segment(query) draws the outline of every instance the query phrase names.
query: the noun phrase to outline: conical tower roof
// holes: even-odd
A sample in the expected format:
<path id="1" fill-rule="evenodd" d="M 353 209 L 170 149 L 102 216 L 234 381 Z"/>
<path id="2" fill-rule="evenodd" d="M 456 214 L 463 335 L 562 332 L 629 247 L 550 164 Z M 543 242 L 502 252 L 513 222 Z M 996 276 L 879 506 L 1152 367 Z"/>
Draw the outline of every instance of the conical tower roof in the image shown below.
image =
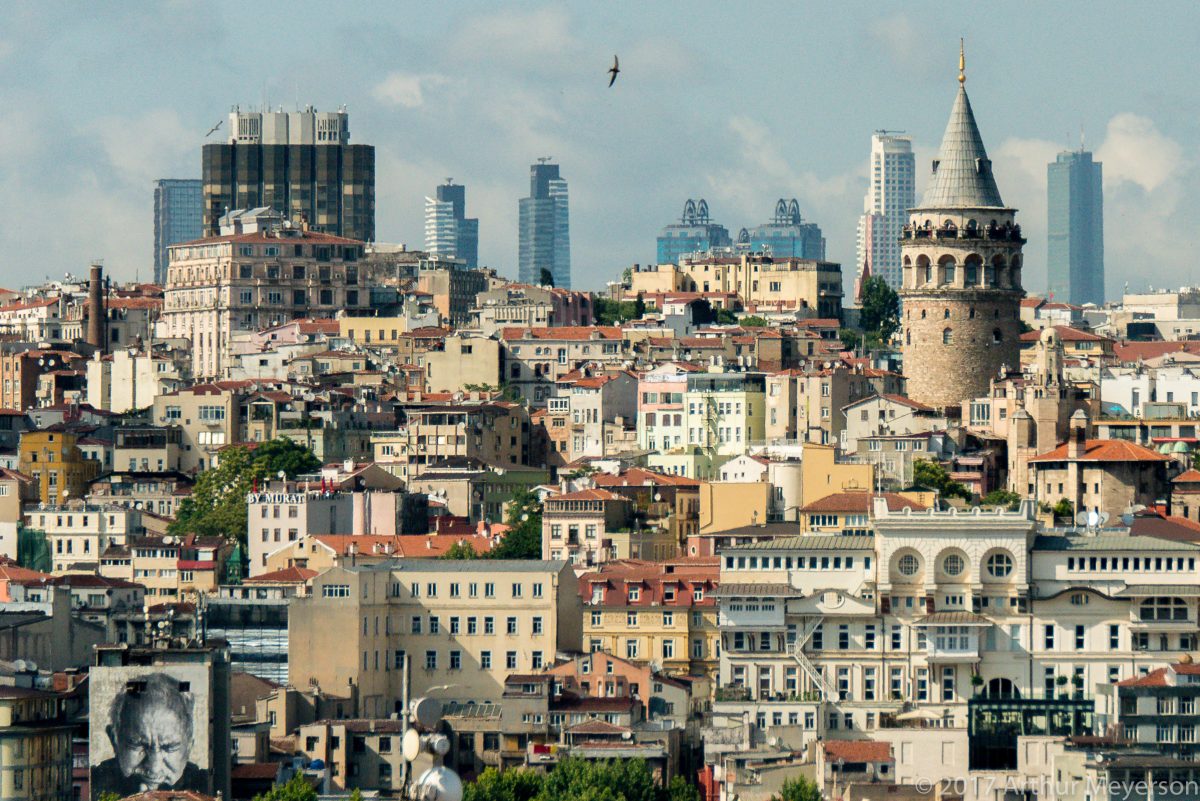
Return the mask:
<path id="1" fill-rule="evenodd" d="M 934 167 L 934 176 L 924 195 L 918 208 L 959 208 L 1004 207 L 991 167 L 965 88 L 961 83 Z"/>

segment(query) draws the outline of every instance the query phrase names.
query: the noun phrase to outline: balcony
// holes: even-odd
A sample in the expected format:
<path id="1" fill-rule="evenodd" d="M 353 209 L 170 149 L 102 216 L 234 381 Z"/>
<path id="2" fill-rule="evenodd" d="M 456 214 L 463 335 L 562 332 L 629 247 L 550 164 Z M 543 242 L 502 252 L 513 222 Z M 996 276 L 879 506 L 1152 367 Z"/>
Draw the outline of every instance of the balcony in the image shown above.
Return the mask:
<path id="1" fill-rule="evenodd" d="M 947 663 L 979 661 L 979 643 L 978 628 L 962 626 L 936 626 L 927 635 L 927 658 L 932 661 Z"/>
<path id="2" fill-rule="evenodd" d="M 736 602 L 722 605 L 719 612 L 719 626 L 723 628 L 727 627 L 735 629 L 752 629 L 773 628 L 782 629 L 786 626 L 785 615 L 785 603 L 781 600 L 754 603 Z"/>

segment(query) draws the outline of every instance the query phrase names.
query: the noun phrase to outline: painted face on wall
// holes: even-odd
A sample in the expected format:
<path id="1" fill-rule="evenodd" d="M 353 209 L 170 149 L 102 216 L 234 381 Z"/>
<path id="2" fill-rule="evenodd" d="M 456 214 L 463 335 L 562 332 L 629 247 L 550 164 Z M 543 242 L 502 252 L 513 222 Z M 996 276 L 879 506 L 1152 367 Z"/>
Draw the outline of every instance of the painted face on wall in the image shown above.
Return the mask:
<path id="1" fill-rule="evenodd" d="M 173 788 L 185 771 L 191 746 L 191 723 L 177 705 L 162 702 L 161 698 L 130 698 L 124 706 L 120 720 L 110 732 L 116 758 L 123 776 L 138 783 L 142 791 Z"/>

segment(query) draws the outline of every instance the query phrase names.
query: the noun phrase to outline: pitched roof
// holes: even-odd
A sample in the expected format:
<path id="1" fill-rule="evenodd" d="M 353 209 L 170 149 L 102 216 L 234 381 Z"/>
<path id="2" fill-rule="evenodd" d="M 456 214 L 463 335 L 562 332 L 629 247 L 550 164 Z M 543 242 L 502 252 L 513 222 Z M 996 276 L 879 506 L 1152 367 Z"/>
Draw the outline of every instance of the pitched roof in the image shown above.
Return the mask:
<path id="1" fill-rule="evenodd" d="M 599 473 L 591 478 L 597 487 L 663 486 L 699 487 L 700 481 L 682 476 L 670 475 L 636 467 L 632 467 L 618 475 L 607 473 Z"/>
<path id="2" fill-rule="evenodd" d="M 245 579 L 243 583 L 304 583 L 317 575 L 319 571 L 297 566 L 292 566 Z"/>
<path id="3" fill-rule="evenodd" d="M 1068 326 L 1053 326 L 1051 327 L 1063 342 L 1092 342 L 1111 341 L 1109 338 Z M 1038 342 L 1043 331 L 1030 331 L 1021 334 L 1019 339 L 1023 342 Z"/>
<path id="4" fill-rule="evenodd" d="M 893 512 L 908 509 L 915 511 L 923 511 L 928 507 L 895 493 L 874 493 L 863 491 L 850 491 L 828 495 L 801 508 L 801 512 L 835 512 L 870 513 L 873 507 L 874 498 L 879 497 L 886 499 L 889 511 Z"/>
<path id="5" fill-rule="evenodd" d="M 1085 461 L 1094 462 L 1166 462 L 1170 458 L 1135 443 L 1123 440 L 1089 439 L 1085 442 L 1083 455 L 1075 459 L 1068 458 L 1069 443 L 1065 443 L 1050 451 L 1036 456 L 1028 461 L 1035 462 Z"/>
<path id="6" fill-rule="evenodd" d="M 934 173 L 918 208 L 967 208 L 1004 207 L 991 167 L 965 88 L 960 84 L 939 151 Z"/>
<path id="7" fill-rule="evenodd" d="M 549 496 L 546 499 L 547 502 L 554 501 L 574 501 L 578 500 L 589 501 L 608 501 L 627 500 L 622 496 L 603 489 L 585 489 L 578 491 Z"/>
<path id="8" fill-rule="evenodd" d="M 622 339 L 622 329 L 616 326 L 559 326 L 534 328 L 522 327 L 506 327 L 501 330 L 501 339 L 508 341 L 523 339 L 527 333 L 534 339 L 563 340 L 590 340 L 596 333 L 599 339 Z"/>
<path id="9" fill-rule="evenodd" d="M 1191 483 L 1200 483 L 1200 471 L 1192 467 L 1173 479 L 1172 480 L 1172 484 Z"/>

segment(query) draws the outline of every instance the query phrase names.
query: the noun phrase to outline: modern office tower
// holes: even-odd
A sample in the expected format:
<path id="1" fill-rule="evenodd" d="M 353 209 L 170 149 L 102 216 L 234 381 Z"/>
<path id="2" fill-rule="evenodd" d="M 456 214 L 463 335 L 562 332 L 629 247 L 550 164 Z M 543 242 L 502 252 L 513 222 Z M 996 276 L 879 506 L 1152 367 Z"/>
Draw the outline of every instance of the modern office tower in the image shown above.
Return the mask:
<path id="1" fill-rule="evenodd" d="M 825 257 L 825 240 L 820 229 L 816 224 L 802 220 L 797 199 L 779 199 L 776 204 L 773 220 L 748 230 L 743 228 L 739 235 L 739 244 L 748 246 L 751 251 L 764 253 L 778 259 L 793 258 L 822 261 Z"/>
<path id="2" fill-rule="evenodd" d="M 1059 301 L 1077 305 L 1088 303 L 1103 305 L 1105 292 L 1104 273 L 1102 164 L 1094 161 L 1092 153 L 1081 150 L 1059 153 L 1055 162 L 1048 164 L 1047 295 Z"/>
<path id="3" fill-rule="evenodd" d="M 959 88 L 927 189 L 918 207 L 909 210 L 909 221 L 902 230 L 902 362 L 910 399 L 939 408 L 960 407 L 964 400 L 988 394 L 992 378 L 1020 368 L 1020 318 L 1022 247 L 1025 241 L 1015 220 L 1016 210 L 1003 203 L 965 88 L 964 62 L 960 54 Z"/>
<path id="4" fill-rule="evenodd" d="M 900 236 L 909 209 L 915 205 L 915 162 L 909 137 L 892 135 L 885 131 L 877 131 L 872 137 L 870 183 L 864 202 L 864 212 L 858 223 L 856 269 L 861 271 L 867 264 L 870 274 L 881 276 L 895 289 L 901 286 L 901 263 Z"/>
<path id="5" fill-rule="evenodd" d="M 167 248 L 171 245 L 200 238 L 203 234 L 203 204 L 202 181 L 198 179 L 161 179 L 155 182 L 154 197 L 154 261 L 153 282 L 160 285 L 165 284 L 168 264 Z"/>
<path id="6" fill-rule="evenodd" d="M 531 168 L 531 185 L 530 196 L 519 200 L 519 281 L 540 286 L 543 282 L 543 270 L 548 271 L 555 287 L 571 288 L 568 194 L 567 182 L 560 176 L 559 165 L 549 163 L 547 159 L 540 159 Z"/>
<path id="7" fill-rule="evenodd" d="M 730 247 L 732 243 L 728 230 L 723 226 L 710 220 L 707 202 L 703 199 L 696 200 L 687 199 L 680 222 L 665 226 L 657 239 L 657 264 L 679 264 L 681 257 L 691 254 L 708 252 L 716 248 Z"/>
<path id="8" fill-rule="evenodd" d="M 347 111 L 317 112 L 312 106 L 294 113 L 280 111 L 244 112 L 237 108 L 230 113 L 228 123 L 229 141 L 223 144 L 206 144 L 202 148 L 204 221 L 205 235 L 214 236 L 219 233 L 220 219 L 227 211 L 270 207 L 297 225 L 305 221 L 311 230 L 368 242 L 375 240 L 375 154 L 373 146 L 349 143 L 350 136 Z"/>
<path id="9" fill-rule="evenodd" d="M 425 250 L 431 254 L 456 258 L 470 268 L 478 267 L 478 218 L 465 218 L 465 186 L 453 184 L 448 178 L 446 183 L 437 187 L 435 197 L 425 197 Z"/>

